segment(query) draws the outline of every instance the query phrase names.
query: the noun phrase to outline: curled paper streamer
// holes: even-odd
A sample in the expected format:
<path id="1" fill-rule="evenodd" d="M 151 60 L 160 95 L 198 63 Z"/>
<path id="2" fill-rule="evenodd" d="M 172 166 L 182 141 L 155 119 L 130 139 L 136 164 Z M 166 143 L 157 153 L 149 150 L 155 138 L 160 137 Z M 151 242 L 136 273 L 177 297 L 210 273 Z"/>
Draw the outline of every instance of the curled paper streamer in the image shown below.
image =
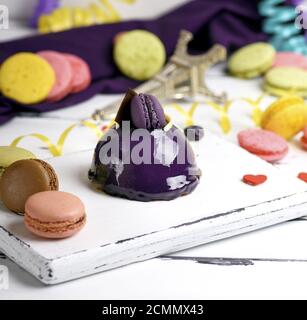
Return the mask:
<path id="1" fill-rule="evenodd" d="M 165 107 L 173 108 L 183 116 L 185 120 L 185 126 L 190 126 L 194 124 L 194 122 L 193 117 L 196 110 L 200 103 L 194 102 L 191 107 L 187 111 L 185 108 L 178 104 L 174 104 L 168 105 Z"/>
<path id="2" fill-rule="evenodd" d="M 228 100 L 223 104 L 219 104 L 215 102 L 210 100 L 205 102 L 206 104 L 210 106 L 219 113 L 219 125 L 225 135 L 231 131 L 232 126 L 230 118 L 228 114 L 230 108 L 235 100 L 232 100 Z M 177 111 L 184 118 L 184 122 L 185 126 L 188 126 L 196 124 L 194 120 L 194 116 L 195 112 L 200 105 L 200 102 L 195 102 L 187 109 L 182 106 L 178 104 L 174 104 L 166 105 L 165 108 L 171 108 Z M 251 117 L 256 127 L 260 126 L 261 121 L 263 113 L 260 107 L 260 104 L 266 95 L 265 93 L 261 95 L 255 100 L 248 98 L 240 98 L 236 100 L 241 100 L 246 102 L 253 108 L 252 111 Z"/>
<path id="3" fill-rule="evenodd" d="M 51 139 L 50 139 L 45 135 L 38 133 L 34 133 L 26 135 L 21 136 L 17 138 L 12 141 L 11 146 L 16 146 L 23 140 L 28 137 L 33 137 L 38 139 L 45 144 L 52 155 L 56 157 L 57 156 L 61 156 L 63 153 L 63 148 L 66 140 L 69 135 L 73 129 L 79 126 L 79 125 L 84 126 L 90 129 L 94 132 L 98 139 L 102 138 L 103 132 L 95 123 L 87 120 L 85 120 L 80 123 L 74 124 L 65 129 L 61 134 L 56 144 L 52 143 Z M 114 124 L 113 120 L 104 130 L 106 131 L 108 128 Z"/>
<path id="4" fill-rule="evenodd" d="M 252 119 L 257 127 L 259 127 L 261 123 L 262 115 L 263 117 L 263 112 L 260 107 L 260 104 L 263 99 L 266 95 L 265 93 L 261 95 L 255 100 L 248 98 L 242 98 L 242 100 L 246 102 L 253 107 L 252 115 Z"/>
<path id="5" fill-rule="evenodd" d="M 231 129 L 231 124 L 227 113 L 232 101 L 227 101 L 223 106 L 216 103 L 212 101 L 207 101 L 206 103 L 210 105 L 216 110 L 220 113 L 220 126 L 222 129 L 224 133 L 228 133 Z M 182 115 L 184 119 L 184 122 L 185 126 L 190 126 L 195 124 L 194 118 L 194 114 L 197 109 L 200 105 L 200 103 L 198 102 L 194 102 L 187 111 L 183 106 L 182 106 L 178 104 L 172 104 L 164 106 L 167 108 L 172 108 Z"/>
<path id="6" fill-rule="evenodd" d="M 109 0 L 99 0 L 99 3 L 92 2 L 86 7 L 64 7 L 58 8 L 54 10 L 49 14 L 44 14 L 39 17 L 38 22 L 38 29 L 40 33 L 56 32 L 65 30 L 76 27 L 87 26 L 95 24 L 108 23 L 119 22 L 121 18 L 117 10 Z M 137 0 L 116 0 L 126 4 L 131 5 Z"/>
<path id="7" fill-rule="evenodd" d="M 228 100 L 222 105 L 212 101 L 205 102 L 219 112 L 220 116 L 220 120 L 219 123 L 221 128 L 224 134 L 225 133 L 226 134 L 230 132 L 232 126 L 228 115 L 228 111 L 230 107 L 233 102 L 233 100 Z"/>
<path id="8" fill-rule="evenodd" d="M 46 135 L 39 133 L 34 133 L 25 135 L 18 137 L 12 141 L 11 146 L 17 146 L 23 139 L 30 137 L 36 138 L 45 144 L 50 152 L 54 156 L 61 156 L 63 153 L 63 149 L 67 138 L 73 129 L 81 125 L 90 129 L 94 132 L 99 140 L 107 130 L 115 124 L 118 125 L 114 119 L 107 125 L 102 126 L 89 120 L 85 120 L 78 123 L 74 124 L 65 129 L 61 134 L 57 142 L 53 143 Z M 219 113 L 219 124 L 224 134 L 230 133 L 232 126 L 228 113 L 230 108 L 235 100 L 229 100 L 222 104 L 211 101 L 206 101 L 206 104 L 210 106 Z M 185 126 L 190 126 L 196 124 L 194 118 L 196 109 L 200 107 L 201 103 L 199 102 L 195 102 L 187 109 L 179 104 L 174 104 L 166 105 L 165 108 L 171 108 L 177 111 L 184 119 Z M 248 98 L 241 98 L 238 100 L 243 100 L 253 107 L 252 118 L 256 126 L 260 125 L 263 112 L 260 107 L 260 104 L 265 95 L 264 93 L 255 100 Z M 167 116 L 169 124 L 163 130 L 168 130 L 172 126 L 171 117 Z"/>

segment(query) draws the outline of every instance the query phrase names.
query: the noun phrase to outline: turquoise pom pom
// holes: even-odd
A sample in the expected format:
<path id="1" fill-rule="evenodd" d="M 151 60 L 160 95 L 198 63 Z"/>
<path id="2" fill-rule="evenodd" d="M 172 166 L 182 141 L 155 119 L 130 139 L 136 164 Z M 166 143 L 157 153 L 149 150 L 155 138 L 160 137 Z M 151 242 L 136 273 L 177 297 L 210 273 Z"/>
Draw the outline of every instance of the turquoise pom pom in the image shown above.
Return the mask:
<path id="1" fill-rule="evenodd" d="M 284 5 L 285 0 L 264 0 L 259 3 L 258 9 L 260 14 L 264 17 L 263 26 L 263 31 L 271 36 L 270 43 L 274 46 L 277 51 L 287 51 L 298 52 L 302 54 L 307 55 L 307 45 L 306 40 L 300 29 L 295 26 L 295 20 L 297 16 L 297 13 L 294 6 Z"/>

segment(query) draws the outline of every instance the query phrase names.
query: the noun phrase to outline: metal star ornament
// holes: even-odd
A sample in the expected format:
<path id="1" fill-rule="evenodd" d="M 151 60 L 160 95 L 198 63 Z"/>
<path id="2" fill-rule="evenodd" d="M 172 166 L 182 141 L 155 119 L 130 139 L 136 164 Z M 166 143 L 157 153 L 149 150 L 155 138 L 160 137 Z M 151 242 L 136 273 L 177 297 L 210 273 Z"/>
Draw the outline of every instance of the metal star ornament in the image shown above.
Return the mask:
<path id="1" fill-rule="evenodd" d="M 198 55 L 190 55 L 188 52 L 188 43 L 193 39 L 193 35 L 189 31 L 181 30 L 174 54 L 170 58 L 168 62 L 162 70 L 151 79 L 134 89 L 137 93 L 146 93 L 155 95 L 158 99 L 179 100 L 193 99 L 198 95 L 203 95 L 210 98 L 217 103 L 222 103 L 226 102 L 227 98 L 225 93 L 217 94 L 211 91 L 206 84 L 205 79 L 206 71 L 214 65 L 226 59 L 226 49 L 221 45 L 215 44 L 209 51 L 204 54 Z M 94 120 L 101 120 L 110 119 L 113 114 L 117 111 L 122 99 L 96 111 L 92 116 Z"/>

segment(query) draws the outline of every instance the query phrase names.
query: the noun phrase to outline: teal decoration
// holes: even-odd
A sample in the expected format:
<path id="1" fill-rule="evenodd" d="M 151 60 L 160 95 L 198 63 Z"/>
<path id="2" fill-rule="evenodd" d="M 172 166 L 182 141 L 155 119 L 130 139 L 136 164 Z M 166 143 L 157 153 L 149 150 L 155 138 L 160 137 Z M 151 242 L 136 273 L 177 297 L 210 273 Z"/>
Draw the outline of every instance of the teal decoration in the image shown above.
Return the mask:
<path id="1" fill-rule="evenodd" d="M 258 8 L 260 15 L 264 17 L 262 28 L 264 32 L 270 35 L 269 42 L 274 46 L 277 51 L 289 51 L 304 54 L 302 55 L 307 55 L 307 43 L 304 35 L 301 29 L 297 28 L 295 25 L 295 20 L 297 16 L 297 13 L 294 6 L 288 5 L 285 4 L 286 0 L 264 0 L 259 3 Z"/>

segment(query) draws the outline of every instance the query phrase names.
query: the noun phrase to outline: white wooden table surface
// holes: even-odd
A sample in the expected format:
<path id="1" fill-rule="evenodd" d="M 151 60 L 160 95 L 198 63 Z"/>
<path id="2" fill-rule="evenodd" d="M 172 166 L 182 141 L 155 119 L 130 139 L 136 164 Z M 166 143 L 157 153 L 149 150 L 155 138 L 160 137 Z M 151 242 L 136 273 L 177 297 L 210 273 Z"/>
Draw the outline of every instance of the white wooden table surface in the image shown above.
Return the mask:
<path id="1" fill-rule="evenodd" d="M 9 271 L 9 289 L 0 291 L 0 299 L 164 299 L 208 299 L 291 298 L 296 299 L 307 298 L 307 281 L 306 277 L 307 263 L 307 255 L 305 247 L 307 242 L 307 220 L 303 218 L 262 230 L 201 246 L 165 257 L 161 257 L 98 274 L 82 279 L 53 286 L 45 286 L 0 253 L 0 266 L 6 266 Z M 35 126 L 35 132 L 41 132 L 56 141 L 60 132 L 69 125 L 90 114 L 98 106 L 106 103 L 117 97 L 100 95 L 78 106 L 60 111 L 43 114 L 41 118 L 16 118 L 9 123 L 0 127 L 0 145 L 8 144 L 18 135 L 32 133 Z M 221 67 L 213 69 L 208 76 L 208 84 L 218 90 L 225 90 L 233 97 L 247 96 L 255 98 L 260 94 L 259 80 L 241 81 L 226 77 Z M 94 146 L 96 142 L 95 136 L 88 129 L 80 128 L 66 142 L 64 153 L 70 153 L 88 149 Z M 242 110 L 238 106 L 231 114 L 235 129 L 226 137 L 233 141 L 237 130 L 253 125 L 248 116 L 242 116 Z M 45 158 L 50 156 L 47 150 L 43 149 L 38 141 L 30 138 L 21 143 L 40 157 Z M 208 108 L 205 126 L 221 136 L 220 129 L 216 123 L 216 114 Z M 24 28 L 20 29 L 16 25 L 9 35 L 0 34 L 0 41 L 27 33 Z M 303 164 L 298 160 L 292 161 L 293 165 L 286 166 L 291 175 Z M 270 102 L 270 98 L 265 98 L 264 105 Z M 78 144 L 74 143 L 78 136 Z"/>

